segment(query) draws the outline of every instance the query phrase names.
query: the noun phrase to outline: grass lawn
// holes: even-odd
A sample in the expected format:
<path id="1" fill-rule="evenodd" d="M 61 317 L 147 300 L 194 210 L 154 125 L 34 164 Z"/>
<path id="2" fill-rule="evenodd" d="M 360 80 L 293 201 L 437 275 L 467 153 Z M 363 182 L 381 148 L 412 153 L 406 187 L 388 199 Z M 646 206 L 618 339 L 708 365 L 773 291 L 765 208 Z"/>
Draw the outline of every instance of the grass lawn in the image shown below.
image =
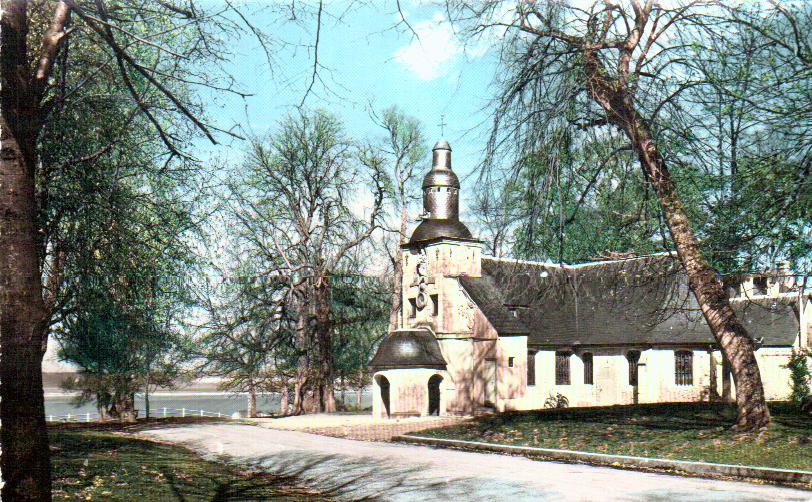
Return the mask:
<path id="1" fill-rule="evenodd" d="M 772 423 L 766 432 L 748 436 L 736 435 L 730 429 L 735 417 L 735 406 L 713 403 L 680 403 L 516 412 L 489 416 L 457 425 L 418 432 L 413 435 L 549 448 L 684 460 L 796 469 L 812 471 L 812 418 L 801 415 L 797 408 L 787 403 L 771 403 Z"/>
<path id="2" fill-rule="evenodd" d="M 318 493 L 296 486 L 295 480 L 264 473 L 244 472 L 233 466 L 204 460 L 196 454 L 181 447 L 160 444 L 132 437 L 129 433 L 144 426 L 125 428 L 115 425 L 99 425 L 92 428 L 83 424 L 50 427 L 53 469 L 53 500 L 192 501 L 217 501 L 280 500 L 286 501 L 323 500 Z"/>

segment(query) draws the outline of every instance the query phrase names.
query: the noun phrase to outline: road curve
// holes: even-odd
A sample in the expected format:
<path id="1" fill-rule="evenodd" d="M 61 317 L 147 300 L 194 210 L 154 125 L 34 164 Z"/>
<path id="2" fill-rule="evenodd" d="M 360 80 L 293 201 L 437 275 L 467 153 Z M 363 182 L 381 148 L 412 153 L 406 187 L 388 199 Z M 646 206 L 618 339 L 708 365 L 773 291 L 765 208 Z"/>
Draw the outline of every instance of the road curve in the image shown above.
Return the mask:
<path id="1" fill-rule="evenodd" d="M 331 498 L 346 500 L 364 499 L 402 501 L 450 500 L 479 501 L 509 500 L 515 502 L 526 500 L 559 501 L 661 501 L 673 502 L 694 501 L 730 502 L 781 501 L 812 501 L 812 492 L 774 486 L 647 473 L 592 466 L 540 461 L 502 455 L 427 448 L 420 446 L 348 440 L 293 431 L 277 430 L 237 424 L 212 424 L 149 430 L 143 433 L 146 437 L 183 445 L 211 457 L 279 474 L 296 476 L 303 483 L 325 491 Z"/>

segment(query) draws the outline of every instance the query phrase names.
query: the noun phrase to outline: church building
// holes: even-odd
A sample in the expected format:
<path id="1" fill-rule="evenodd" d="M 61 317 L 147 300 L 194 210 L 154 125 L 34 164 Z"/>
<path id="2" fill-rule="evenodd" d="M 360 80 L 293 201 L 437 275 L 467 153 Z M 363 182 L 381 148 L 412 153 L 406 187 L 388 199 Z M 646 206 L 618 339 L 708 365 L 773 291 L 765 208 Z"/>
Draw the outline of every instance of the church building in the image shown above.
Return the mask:
<path id="1" fill-rule="evenodd" d="M 734 399 L 735 391 L 729 367 L 687 286 L 687 279 L 676 256 L 671 253 L 571 265 L 505 259 L 484 255 L 482 244 L 459 219 L 460 182 L 451 167 L 451 147 L 442 140 L 433 147 L 433 165 L 422 183 L 424 212 L 422 220 L 402 248 L 402 305 L 397 329 L 386 335 L 369 365 L 373 368 L 373 414 L 377 417 L 436 415 L 471 415 L 490 411 L 538 409 L 557 405 L 582 406 Z M 758 346 L 756 354 L 768 400 L 786 399 L 790 392 L 789 371 L 785 366 L 793 348 L 807 348 L 812 342 L 812 298 L 800 295 L 786 274 L 741 277 L 729 284 L 732 305 Z"/>

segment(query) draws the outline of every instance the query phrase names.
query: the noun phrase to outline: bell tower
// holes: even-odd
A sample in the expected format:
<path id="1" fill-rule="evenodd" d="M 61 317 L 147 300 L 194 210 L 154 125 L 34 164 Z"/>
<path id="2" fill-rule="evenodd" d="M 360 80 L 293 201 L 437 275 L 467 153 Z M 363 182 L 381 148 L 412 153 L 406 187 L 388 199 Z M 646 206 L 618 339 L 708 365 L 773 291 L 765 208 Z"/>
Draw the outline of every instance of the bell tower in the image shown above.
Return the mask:
<path id="1" fill-rule="evenodd" d="M 459 217 L 460 181 L 452 169 L 451 148 L 447 141 L 440 139 L 433 148 L 432 167 L 423 178 L 423 210 L 420 223 L 414 230 L 408 243 L 402 245 L 403 285 L 402 327 L 429 326 L 436 334 L 468 331 L 467 326 L 460 326 L 452 312 L 461 300 L 457 277 L 463 275 L 477 277 L 481 275 L 481 261 L 482 243 L 474 238 L 469 230 Z"/>
<path id="2" fill-rule="evenodd" d="M 473 240 L 472 234 L 459 218 L 459 205 L 460 183 L 451 166 L 451 148 L 448 142 L 440 139 L 432 149 L 432 168 L 425 176 L 422 183 L 423 197 L 423 206 L 422 221 L 412 234 L 409 243 L 411 245 L 445 238 L 452 239 Z"/>

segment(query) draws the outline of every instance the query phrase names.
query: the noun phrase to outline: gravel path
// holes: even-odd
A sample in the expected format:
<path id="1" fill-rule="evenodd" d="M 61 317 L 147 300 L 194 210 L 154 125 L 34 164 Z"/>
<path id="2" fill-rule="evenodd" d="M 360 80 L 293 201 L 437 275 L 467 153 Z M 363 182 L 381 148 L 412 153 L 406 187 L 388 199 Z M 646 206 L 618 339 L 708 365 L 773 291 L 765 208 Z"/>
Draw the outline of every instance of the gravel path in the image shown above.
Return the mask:
<path id="1" fill-rule="evenodd" d="M 216 424 L 151 430 L 143 432 L 147 437 L 183 445 L 217 458 L 280 474 L 297 476 L 302 482 L 326 491 L 330 497 L 342 500 L 362 499 L 404 501 L 447 500 L 482 501 L 508 500 L 514 502 L 526 500 L 629 501 L 664 501 L 671 502 L 694 501 L 812 501 L 812 492 L 773 486 L 646 473 L 607 468 L 539 461 L 501 455 L 456 451 L 387 443 L 366 442 L 283 430 L 269 429 L 248 425 Z"/>

